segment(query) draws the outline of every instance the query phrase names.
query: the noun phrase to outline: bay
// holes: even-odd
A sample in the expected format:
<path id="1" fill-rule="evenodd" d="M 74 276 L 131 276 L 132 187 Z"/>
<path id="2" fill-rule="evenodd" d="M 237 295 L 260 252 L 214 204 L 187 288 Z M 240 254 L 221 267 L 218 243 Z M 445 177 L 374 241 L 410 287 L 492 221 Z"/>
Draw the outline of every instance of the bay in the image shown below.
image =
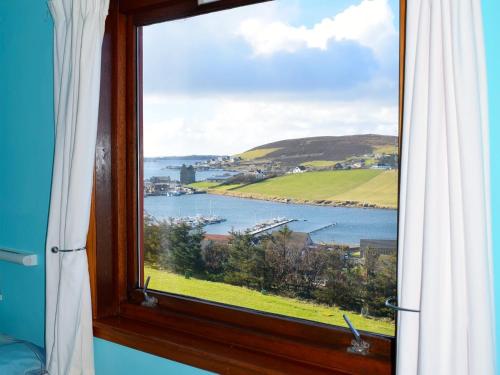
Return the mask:
<path id="1" fill-rule="evenodd" d="M 205 226 L 205 231 L 210 234 L 227 234 L 230 230 L 243 231 L 252 227 L 258 223 L 279 217 L 298 220 L 289 224 L 290 229 L 294 231 L 311 233 L 311 238 L 318 243 L 333 243 L 359 246 L 360 239 L 397 239 L 397 211 L 384 209 L 335 207 L 284 203 L 208 194 L 196 194 L 169 197 L 165 196 L 152 196 L 144 198 L 144 208 L 145 212 L 159 219 L 177 218 L 200 215 L 215 215 L 224 218 L 224 222 Z M 171 167 L 179 167 L 183 165 L 193 165 L 208 158 L 181 158 L 146 159 L 144 163 L 144 178 L 148 179 L 154 176 L 168 176 L 174 180 L 179 180 L 179 170 Z M 227 171 L 215 169 L 204 171 L 197 171 L 195 180 L 200 181 L 223 175 Z M 337 224 L 322 230 L 317 230 L 331 224 Z"/>

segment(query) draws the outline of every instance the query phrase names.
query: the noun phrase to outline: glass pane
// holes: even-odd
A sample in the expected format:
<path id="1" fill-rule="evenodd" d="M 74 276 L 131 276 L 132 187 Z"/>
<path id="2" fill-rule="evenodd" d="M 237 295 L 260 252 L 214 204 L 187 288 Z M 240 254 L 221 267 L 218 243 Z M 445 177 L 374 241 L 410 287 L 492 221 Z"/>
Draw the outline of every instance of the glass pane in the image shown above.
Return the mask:
<path id="1" fill-rule="evenodd" d="M 144 214 L 142 248 L 145 276 L 152 276 L 150 288 L 291 317 L 344 326 L 342 315 L 345 311 L 358 329 L 389 335 L 394 335 L 394 314 L 383 302 L 396 294 L 396 265 L 398 166 L 398 2 L 386 0 L 280 0 L 143 27 L 143 170 Z"/>

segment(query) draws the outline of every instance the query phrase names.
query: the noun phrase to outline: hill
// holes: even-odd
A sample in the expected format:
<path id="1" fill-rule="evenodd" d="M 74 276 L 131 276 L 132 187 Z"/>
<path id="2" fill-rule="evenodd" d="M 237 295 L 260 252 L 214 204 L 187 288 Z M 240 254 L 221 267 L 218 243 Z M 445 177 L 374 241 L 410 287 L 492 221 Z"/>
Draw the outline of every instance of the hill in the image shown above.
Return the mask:
<path id="1" fill-rule="evenodd" d="M 358 157 L 378 153 L 397 153 L 398 138 L 394 136 L 368 134 L 366 135 L 332 136 L 328 136 L 304 138 L 283 140 L 259 146 L 249 150 L 239 155 L 245 160 L 262 161 L 272 161 L 279 162 L 286 165 L 298 165 L 303 163 L 318 162 L 326 163 L 342 161 L 354 157 Z"/>

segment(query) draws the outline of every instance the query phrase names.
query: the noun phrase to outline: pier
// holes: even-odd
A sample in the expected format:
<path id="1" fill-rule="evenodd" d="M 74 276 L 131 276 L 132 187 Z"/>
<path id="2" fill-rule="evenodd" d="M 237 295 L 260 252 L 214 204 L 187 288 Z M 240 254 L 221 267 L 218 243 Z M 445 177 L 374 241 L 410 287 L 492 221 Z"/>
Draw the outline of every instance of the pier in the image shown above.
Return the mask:
<path id="1" fill-rule="evenodd" d="M 309 234 L 318 233 L 316 232 L 322 231 L 329 228 L 333 228 L 338 224 L 336 223 L 332 223 L 313 230 L 309 232 Z"/>
<path id="2" fill-rule="evenodd" d="M 287 219 L 286 218 L 279 220 L 275 220 L 257 225 L 253 227 L 253 230 L 250 230 L 249 234 L 252 235 L 256 235 L 270 230 L 290 223 L 293 222 L 297 221 L 297 219 Z"/>

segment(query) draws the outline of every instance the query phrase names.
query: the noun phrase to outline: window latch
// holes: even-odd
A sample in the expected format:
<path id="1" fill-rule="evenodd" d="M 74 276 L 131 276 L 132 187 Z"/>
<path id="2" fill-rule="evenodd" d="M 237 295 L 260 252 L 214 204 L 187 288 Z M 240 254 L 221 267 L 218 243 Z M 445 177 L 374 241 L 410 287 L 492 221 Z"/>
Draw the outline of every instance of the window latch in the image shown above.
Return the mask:
<path id="1" fill-rule="evenodd" d="M 396 311 L 420 313 L 420 310 L 407 308 L 402 307 L 398 307 L 393 301 L 394 301 L 395 303 L 396 299 L 395 297 L 389 297 L 385 302 L 385 306 Z"/>
<path id="2" fill-rule="evenodd" d="M 144 299 L 141 303 L 142 306 L 149 307 L 156 307 L 158 303 L 158 299 L 156 297 L 148 295 L 148 286 L 151 278 L 152 277 L 148 276 L 144 285 L 143 290 Z"/>
<path id="3" fill-rule="evenodd" d="M 347 348 L 347 352 L 360 355 L 367 355 L 369 351 L 370 345 L 369 343 L 362 339 L 360 334 L 357 330 L 353 325 L 347 315 L 343 313 L 343 317 L 352 333 L 354 338 L 351 342 L 351 346 Z"/>

